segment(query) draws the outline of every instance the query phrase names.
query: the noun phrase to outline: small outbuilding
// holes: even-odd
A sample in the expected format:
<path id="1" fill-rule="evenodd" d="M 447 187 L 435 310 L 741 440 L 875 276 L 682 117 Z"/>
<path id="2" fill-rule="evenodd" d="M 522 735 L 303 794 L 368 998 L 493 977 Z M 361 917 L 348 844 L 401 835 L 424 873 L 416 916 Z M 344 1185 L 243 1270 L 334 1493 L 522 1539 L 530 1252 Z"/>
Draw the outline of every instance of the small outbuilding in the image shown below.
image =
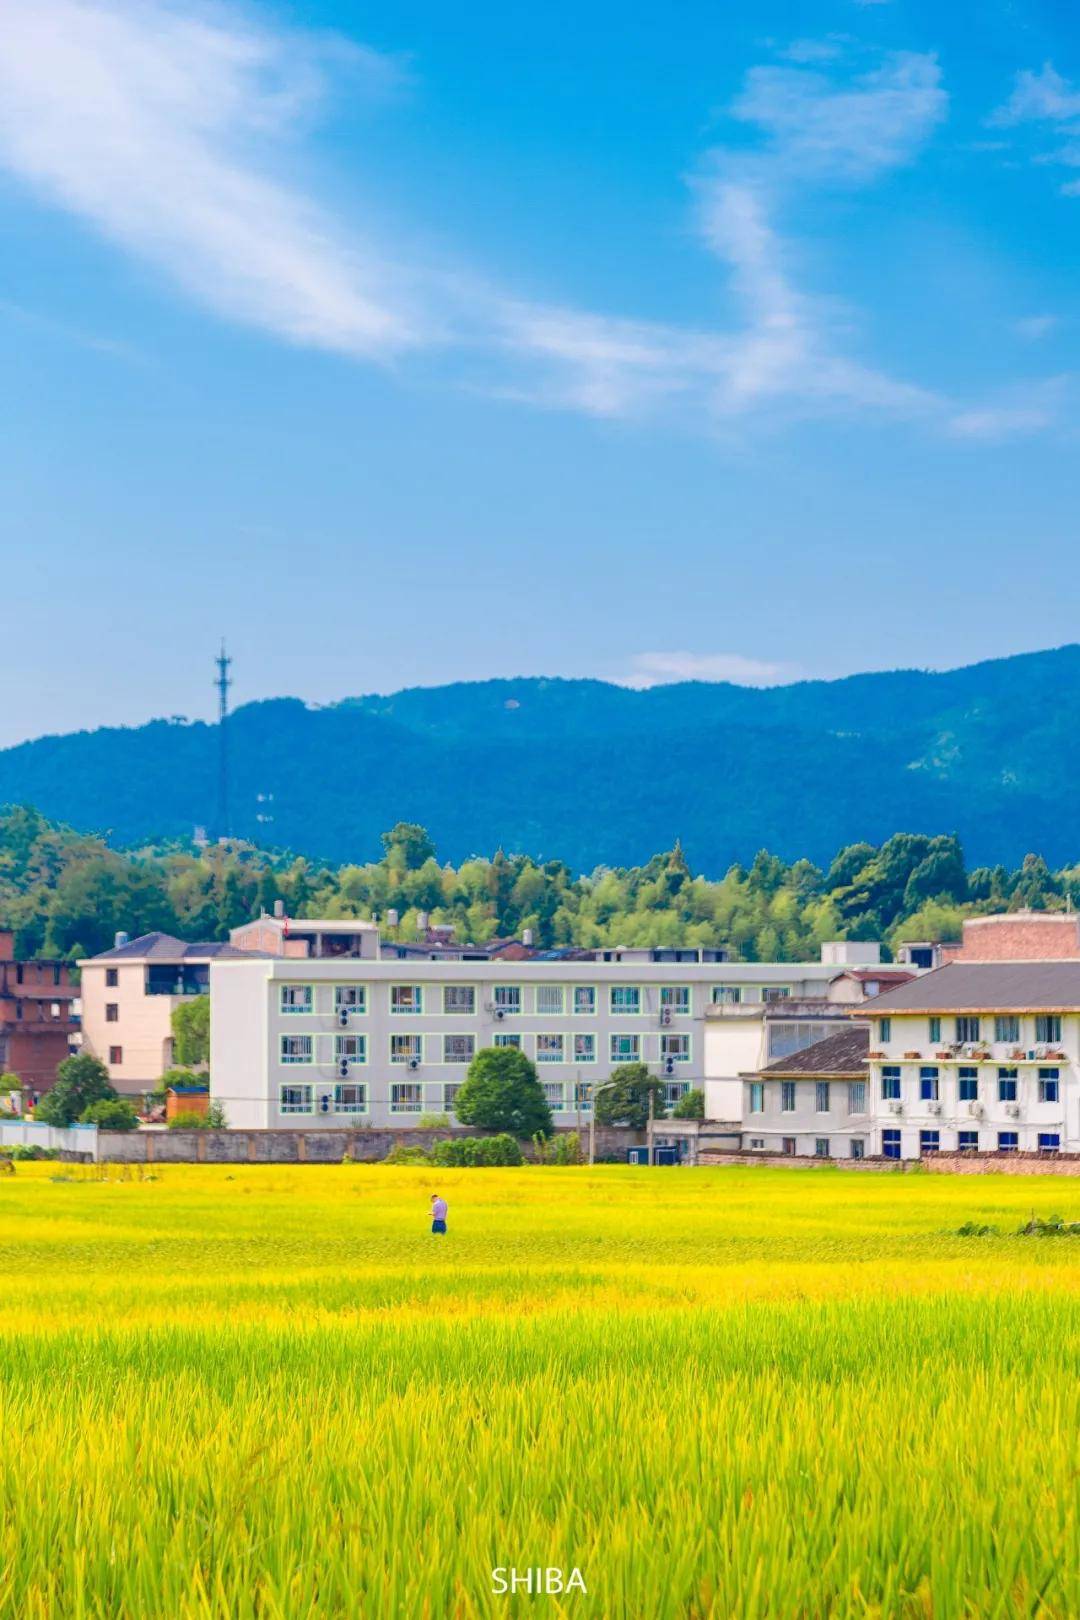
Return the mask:
<path id="1" fill-rule="evenodd" d="M 210 1101 L 209 1086 L 182 1086 L 168 1087 L 166 1094 L 166 1123 L 170 1122 L 180 1114 L 195 1113 L 205 1117 L 209 1111 Z"/>

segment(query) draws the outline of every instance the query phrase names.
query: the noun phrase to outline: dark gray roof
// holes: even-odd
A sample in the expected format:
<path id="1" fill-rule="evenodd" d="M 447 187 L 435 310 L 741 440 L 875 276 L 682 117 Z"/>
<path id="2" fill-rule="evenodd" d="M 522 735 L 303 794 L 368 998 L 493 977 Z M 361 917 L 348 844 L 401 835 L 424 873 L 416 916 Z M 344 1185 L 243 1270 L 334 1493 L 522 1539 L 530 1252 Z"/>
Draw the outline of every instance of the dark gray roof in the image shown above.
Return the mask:
<path id="1" fill-rule="evenodd" d="M 764 1075 L 851 1076 L 858 1078 L 866 1072 L 869 1044 L 869 1028 L 864 1024 L 853 1024 L 850 1028 L 814 1043 L 800 1052 L 778 1059 L 761 1071 Z"/>
<path id="2" fill-rule="evenodd" d="M 222 957 L 245 957 L 256 953 L 242 951 L 225 942 L 214 941 L 202 942 L 187 942 L 163 932 L 155 931 L 132 939 L 124 944 L 100 953 L 91 960 L 97 961 L 131 959 L 145 959 L 169 962 L 196 961 Z"/>
<path id="3" fill-rule="evenodd" d="M 1044 960 L 1017 962 L 954 962 L 932 971 L 902 987 L 887 992 L 862 1005 L 859 1011 L 875 1016 L 897 1012 L 930 1012 L 1063 1011 L 1080 1010 L 1080 960 Z"/>

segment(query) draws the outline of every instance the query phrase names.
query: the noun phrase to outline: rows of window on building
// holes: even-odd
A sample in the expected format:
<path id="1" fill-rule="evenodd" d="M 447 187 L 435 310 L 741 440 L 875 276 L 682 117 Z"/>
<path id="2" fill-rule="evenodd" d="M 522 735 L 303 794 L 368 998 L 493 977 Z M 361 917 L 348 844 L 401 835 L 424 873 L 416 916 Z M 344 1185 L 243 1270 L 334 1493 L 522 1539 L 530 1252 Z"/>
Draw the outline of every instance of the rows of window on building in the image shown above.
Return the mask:
<path id="1" fill-rule="evenodd" d="M 692 1088 L 703 1092 L 705 1118 L 695 1129 L 715 1150 L 839 1158 L 914 1158 L 943 1151 L 1038 1152 L 1080 1151 L 1080 921 L 1074 914 L 1020 913 L 968 919 L 962 941 L 907 944 L 888 963 L 872 941 L 826 945 L 819 962 L 754 964 L 730 961 L 725 950 L 651 948 L 540 951 L 527 938 L 479 947 L 456 944 L 445 929 L 412 941 L 385 938 L 369 921 L 259 917 L 224 942 L 187 943 L 162 934 L 118 939 L 113 949 L 81 963 L 81 1017 L 64 1022 L 66 1047 L 80 1042 L 101 1057 L 121 1094 L 149 1091 L 174 1061 L 171 1012 L 191 996 L 211 995 L 211 1088 L 238 1128 L 292 1124 L 395 1124 L 432 1112 L 450 1116 L 472 1060 L 486 1047 L 516 1047 L 533 1062 L 558 1126 L 571 1127 L 589 1115 L 597 1093 L 626 1065 L 644 1063 L 662 1082 L 668 1108 Z M 11 981 L 59 984 L 59 969 L 27 963 Z"/>

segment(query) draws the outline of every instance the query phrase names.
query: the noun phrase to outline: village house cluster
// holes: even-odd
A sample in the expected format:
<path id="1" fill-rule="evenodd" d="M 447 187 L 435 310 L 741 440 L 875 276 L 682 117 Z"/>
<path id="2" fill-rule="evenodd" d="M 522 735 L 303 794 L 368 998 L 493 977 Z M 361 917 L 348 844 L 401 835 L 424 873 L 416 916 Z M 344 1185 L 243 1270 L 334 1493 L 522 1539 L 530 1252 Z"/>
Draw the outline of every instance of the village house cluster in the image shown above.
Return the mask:
<path id="1" fill-rule="evenodd" d="M 234 931 L 228 942 L 187 942 L 162 934 L 118 938 L 114 948 L 82 962 L 79 985 L 61 962 L 16 961 L 11 934 L 0 932 L 0 1060 L 33 1098 L 49 1087 L 61 1058 L 80 1048 L 99 1056 L 120 1094 L 142 1098 L 175 1063 L 172 1011 L 195 995 L 211 996 L 211 1091 L 233 1128 L 413 1127 L 422 1116 L 454 1116 L 456 1096 L 475 1054 L 484 1047 L 515 1046 L 532 1059 L 559 1128 L 588 1124 L 596 1091 L 627 1063 L 644 1063 L 661 1080 L 669 1109 L 691 1089 L 703 1093 L 705 1118 L 695 1134 L 710 1149 L 803 1157 L 913 1159 L 935 1151 L 1080 1152 L 1080 920 L 1075 914 L 1022 912 L 969 919 L 960 942 L 907 945 L 886 965 L 875 942 L 826 944 L 815 963 L 732 963 L 722 949 L 630 948 L 541 950 L 527 937 L 470 947 L 422 919 L 418 939 L 404 941 L 366 921 L 263 916 Z"/>
<path id="2" fill-rule="evenodd" d="M 422 920 L 417 939 L 403 942 L 371 921 L 287 918 L 279 910 L 233 931 L 229 942 L 189 943 L 160 934 L 118 939 L 114 948 L 81 963 L 81 1043 L 104 1062 L 119 1093 L 138 1096 L 153 1088 L 174 1061 L 172 1011 L 192 995 L 211 995 L 211 1091 L 233 1128 L 407 1127 L 432 1114 L 451 1117 L 472 1057 L 483 1047 L 516 1046 L 534 1062 L 558 1127 L 587 1124 L 597 1089 L 628 1063 L 643 1063 L 662 1080 L 669 1107 L 692 1089 L 703 1092 L 705 1119 L 695 1132 L 712 1150 L 838 1158 L 914 1158 L 939 1150 L 1080 1151 L 1080 921 L 1074 914 L 1018 913 L 969 920 L 960 943 L 907 945 L 886 965 L 876 943 L 845 942 L 823 946 L 820 962 L 732 963 L 723 950 L 658 948 L 537 950 L 528 936 L 474 948 Z M 47 1024 L 53 1062 L 69 1038 L 72 986 L 53 964 L 23 964 L 27 1025 Z"/>

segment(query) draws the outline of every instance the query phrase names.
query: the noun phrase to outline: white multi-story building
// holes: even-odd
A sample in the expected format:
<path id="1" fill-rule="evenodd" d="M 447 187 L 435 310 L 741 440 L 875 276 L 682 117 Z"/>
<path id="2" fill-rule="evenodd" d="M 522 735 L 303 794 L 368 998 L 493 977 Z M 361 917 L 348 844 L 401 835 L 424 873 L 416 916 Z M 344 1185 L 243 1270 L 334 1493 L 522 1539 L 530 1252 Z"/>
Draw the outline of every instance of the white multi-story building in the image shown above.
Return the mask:
<path id="1" fill-rule="evenodd" d="M 234 1127 L 367 1124 L 409 1126 L 422 1113 L 450 1114 L 473 1055 L 484 1046 L 516 1045 L 535 1063 L 558 1125 L 570 1126 L 588 1117 L 593 1089 L 628 1062 L 643 1061 L 665 1081 L 672 1104 L 688 1089 L 704 1087 L 706 1014 L 714 1007 L 746 1009 L 760 1036 L 760 1014 L 785 1002 L 822 1004 L 842 968 L 839 963 L 761 964 L 702 961 L 698 952 L 624 952 L 619 960 L 582 959 L 472 960 L 388 959 L 366 935 L 363 955 L 228 957 L 211 965 L 211 1089 Z M 861 959 L 876 959 L 872 945 Z M 250 948 L 267 942 L 244 938 Z"/>
<path id="2" fill-rule="evenodd" d="M 867 1077 L 868 1034 L 865 1022 L 848 1018 L 841 1030 L 773 1060 L 761 1070 L 743 1077 L 740 1105 L 742 1123 L 741 1146 L 748 1151 L 828 1158 L 865 1158 L 872 1150 L 872 1104 Z"/>
<path id="3" fill-rule="evenodd" d="M 937 1150 L 1030 1151 L 1080 1150 L 1080 960 L 957 960 L 876 999 L 871 1009 L 867 1081 L 873 1114 L 870 1151 L 888 1158 L 914 1158 Z"/>

